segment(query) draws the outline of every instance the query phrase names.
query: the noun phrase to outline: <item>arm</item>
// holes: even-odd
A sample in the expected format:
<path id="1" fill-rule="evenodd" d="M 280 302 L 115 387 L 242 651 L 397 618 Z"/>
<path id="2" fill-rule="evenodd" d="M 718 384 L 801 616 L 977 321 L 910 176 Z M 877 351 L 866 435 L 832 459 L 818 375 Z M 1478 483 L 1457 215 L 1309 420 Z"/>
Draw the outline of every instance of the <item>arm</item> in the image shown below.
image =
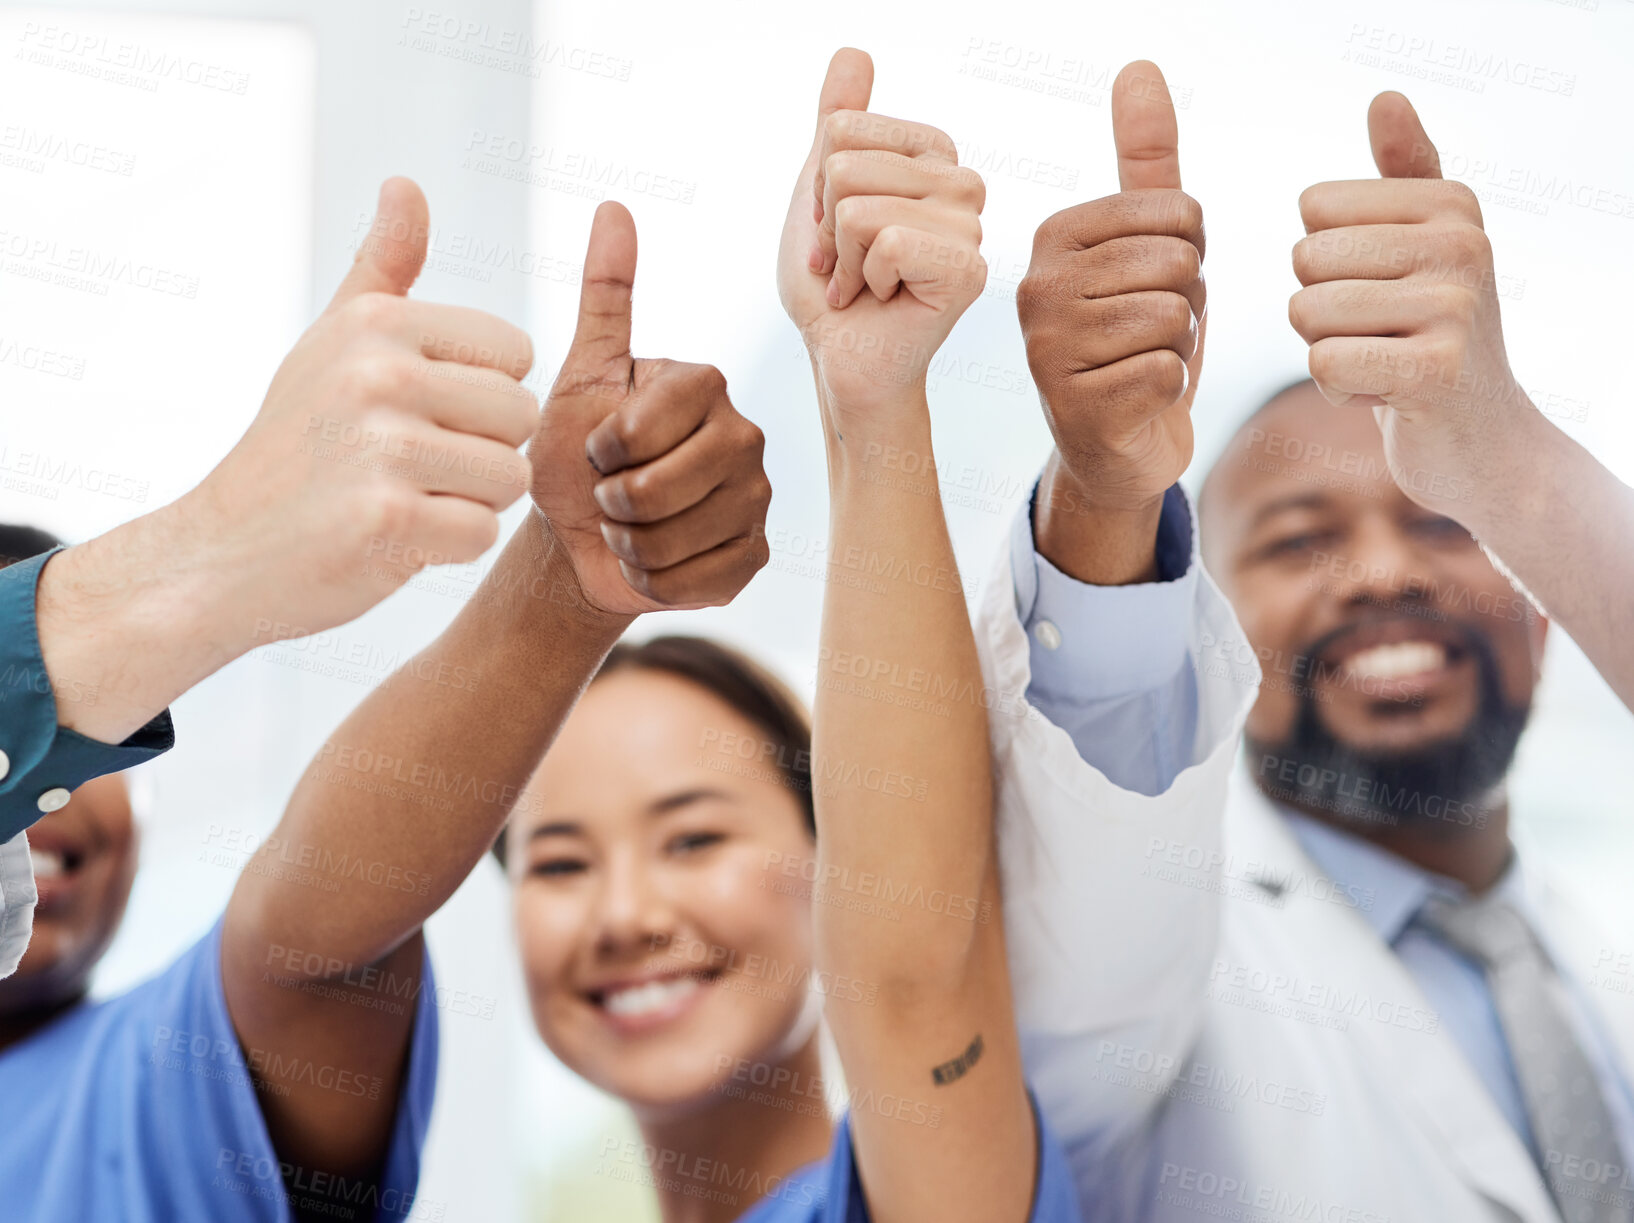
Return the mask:
<path id="1" fill-rule="evenodd" d="M 473 600 L 441 637 L 373 693 L 336 732 L 299 785 L 276 831 L 246 870 L 229 905 L 223 936 L 223 968 L 229 1010 L 242 1046 L 261 1055 L 257 1086 L 268 1128 L 281 1157 L 297 1166 L 367 1178 L 384 1155 L 395 1116 L 413 1009 L 380 1007 L 381 997 L 413 997 L 421 982 L 421 925 L 453 892 L 490 846 L 560 723 L 616 638 L 640 611 L 726 603 L 765 561 L 764 516 L 769 499 L 758 430 L 733 411 L 717 372 L 675 362 L 636 361 L 629 354 L 629 312 L 636 251 L 633 221 L 620 206 L 599 210 L 587 258 L 578 334 L 541 417 L 531 450 L 535 505 Z M 343 1067 L 382 1088 L 363 1097 L 316 1087 L 299 1069 L 311 1065 Z M 293 855 L 304 867 L 292 877 L 278 868 Z"/>
<path id="2" fill-rule="evenodd" d="M 384 185 L 375 230 L 333 300 L 280 366 L 259 412 L 242 439 L 199 486 L 172 504 L 50 558 L 41 570 L 18 564 L 4 580 L 27 584 L 38 633 L 7 641 L 8 652 L 28 647 L 20 663 L 32 692 L 52 696 L 57 732 L 6 744 L 11 769 L 0 780 L 0 832 L 12 833 L 37 819 L 36 797 L 44 788 L 74 788 L 98 743 L 164 750 L 172 742 L 166 706 L 194 684 L 260 643 L 343 624 L 382 599 L 428 561 L 473 560 L 494 541 L 498 512 L 524 493 L 528 473 L 515 451 L 531 431 L 535 413 L 529 396 L 505 393 L 532 360 L 528 337 L 488 314 L 406 300 L 426 250 L 426 204 L 415 184 L 397 178 Z M 111 750 L 106 763 L 128 768 Z"/>
<path id="3" fill-rule="evenodd" d="M 1160 565 L 1160 528 L 1184 506 L 1166 504 L 1192 456 L 1191 408 L 1201 378 L 1207 318 L 1202 210 L 1181 188 L 1175 113 L 1163 77 L 1154 65 L 1140 61 L 1124 68 L 1113 88 L 1113 125 L 1120 193 L 1066 209 L 1043 222 L 1035 237 L 1031 265 L 1017 292 L 1017 306 L 1031 369 L 1055 443 L 1033 499 L 1031 526 L 1037 557 L 1035 582 L 1016 540 L 1017 595 L 1034 594 L 1021 608 L 1030 633 L 1046 618 L 1052 626 L 1030 647 L 1038 669 L 1028 695 L 1075 737 L 1088 761 L 1148 794 L 1160 793 L 1192 758 L 1193 688 L 1182 632 L 1195 588 L 1189 521 L 1178 549 L 1170 538 Z M 1084 643 L 1091 625 L 1102 630 L 1093 646 Z M 1116 648 L 1119 636 L 1137 642 L 1133 650 Z"/>
<path id="4" fill-rule="evenodd" d="M 1202 209 L 1180 190 L 1177 122 L 1161 75 L 1151 63 L 1134 63 L 1119 73 L 1112 98 L 1121 193 L 1058 213 L 1041 226 L 1018 301 L 1032 371 L 1058 448 L 1040 482 L 1033 525 L 1038 554 L 1065 578 L 1085 583 L 1057 626 L 1063 644 L 1054 652 L 1041 648 L 1034 631 L 1042 599 L 1067 593 L 1042 571 L 1035 600 L 1018 606 L 1005 585 L 989 582 L 976 629 L 990 690 L 1027 694 L 1020 715 L 993 719 L 1006 930 L 1024 1053 L 1039 1102 L 1073 1157 L 1086 1207 L 1100 1196 L 1098 1166 L 1112 1144 L 1135 1133 L 1164 1095 L 1111 1083 L 1123 1053 L 1137 1054 L 1158 1085 L 1176 1076 L 1198 1029 L 1220 916 L 1218 890 L 1226 783 L 1259 675 L 1252 658 L 1220 666 L 1214 651 L 1243 638 L 1229 607 L 1195 557 L 1195 538 L 1187 538 L 1186 578 L 1160 585 L 1156 554 L 1164 499 L 1192 458 L 1191 404 L 1201 372 L 1205 310 Z M 1135 713 L 1166 738 L 1165 759 L 1143 774 L 1123 771 L 1122 746 L 1137 737 Z M 1089 628 L 1102 648 L 1069 651 L 1065 635 Z M 1144 627 L 1138 667 L 1116 643 Z M 1179 880 L 1167 871 L 1171 853 L 1199 865 Z M 1032 541 L 1018 534 L 1005 550 L 1013 556 Z M 1085 936 L 1085 932 L 1129 931 L 1132 937 Z"/>
<path id="5" fill-rule="evenodd" d="M 1478 201 L 1468 187 L 1441 179 L 1439 157 L 1409 102 L 1399 94 L 1384 93 L 1369 108 L 1369 129 L 1380 180 L 1324 183 L 1308 189 L 1299 201 L 1308 236 L 1294 248 L 1294 268 L 1304 288 L 1290 301 L 1290 321 L 1310 346 L 1310 371 L 1324 393 L 1335 404 L 1358 398 L 1374 404 L 1391 472 L 1407 497 L 1464 525 L 1500 564 L 1576 640 L 1625 705 L 1634 708 L 1634 641 L 1626 631 L 1627 610 L 1634 605 L 1634 566 L 1627 558 L 1627 541 L 1634 530 L 1634 492 L 1538 411 L 1508 368 L 1491 250 Z"/>
<path id="6" fill-rule="evenodd" d="M 958 170 L 952 142 L 940 131 L 866 114 L 873 66 L 863 53 L 842 49 L 833 59 L 823 91 L 816 141 L 791 203 L 778 270 L 783 301 L 810 347 L 827 445 L 834 547 L 912 562 L 889 568 L 882 592 L 834 582 L 825 590 L 821 655 L 813 749 L 819 775 L 839 779 L 815 790 L 821 879 L 834 871 L 894 880 L 949 899 L 946 906 L 905 903 L 894 921 L 815 897 L 818 971 L 878 985 L 873 1005 L 830 999 L 828 1020 L 853 1091 L 933 1103 L 943 1114 L 937 1129 L 858 1108 L 851 1119 L 854 1152 L 871 1218 L 1021 1220 L 1029 1214 L 1038 1156 L 1010 1004 L 1001 924 L 990 917 L 997 895 L 986 715 L 975 648 L 934 475 L 880 481 L 867 457 L 893 445 L 927 457 L 932 452 L 924 366 L 986 279 L 978 245 L 981 180 Z M 846 661 L 859 657 L 934 677 L 954 696 L 941 708 L 909 709 L 873 699 L 846 683 Z M 843 333 L 905 357 L 890 371 L 857 369 L 827 338 Z"/>

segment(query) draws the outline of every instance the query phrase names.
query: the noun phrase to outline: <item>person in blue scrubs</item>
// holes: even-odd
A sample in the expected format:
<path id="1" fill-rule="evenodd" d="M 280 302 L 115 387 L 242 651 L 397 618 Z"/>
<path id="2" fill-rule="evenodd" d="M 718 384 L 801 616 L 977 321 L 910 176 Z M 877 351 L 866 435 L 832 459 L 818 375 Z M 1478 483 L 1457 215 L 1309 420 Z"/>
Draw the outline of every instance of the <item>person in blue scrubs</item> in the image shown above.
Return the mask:
<path id="1" fill-rule="evenodd" d="M 0 1215 L 9 1220 L 281 1220 L 308 1214 L 357 1219 L 413 1218 L 420 1157 L 436 1073 L 437 1028 L 429 964 L 419 966 L 427 987 L 407 993 L 394 1068 L 382 1074 L 347 1058 L 318 1063 L 280 1041 L 245 1047 L 229 1013 L 221 959 L 221 922 L 154 979 L 122 995 L 94 1003 L 87 996 L 91 975 L 122 923 L 136 871 L 138 842 L 127 769 L 156 752 L 139 744 L 102 748 L 103 754 L 124 751 L 126 768 L 86 779 L 25 834 L 38 897 L 31 939 L 14 976 L 0 982 L 0 1100 L 4 1100 L 8 1131 L 0 1149 Z M 376 1146 L 363 1166 L 338 1167 L 320 1158 L 297 1162 L 274 1142 L 259 1096 L 295 1097 L 299 1091 L 334 1099 L 329 1108 L 350 1114 L 378 1110 L 386 1117 Z M 38 531 L 0 527 L 0 553 L 53 548 L 56 542 Z M 35 702 L 37 721 L 56 724 L 49 687 Z M 32 632 L 32 617 L 15 617 L 7 626 L 24 637 Z"/>
<path id="2" fill-rule="evenodd" d="M 779 1223 L 866 1220 L 1070 1223 L 1080 1217 L 1067 1164 L 1025 1085 L 1012 1007 L 993 847 L 989 707 L 932 462 L 882 470 L 880 454 L 930 456 L 926 364 L 985 281 L 978 244 L 981 180 L 953 165 L 951 140 L 935 129 L 866 114 L 873 66 L 860 51 L 836 54 L 824 86 L 817 138 L 793 198 L 778 273 L 783 300 L 812 350 L 830 466 L 834 555 L 874 558 L 863 582 L 837 568 L 826 586 L 813 733 L 796 698 L 750 659 L 702 639 L 670 637 L 614 650 L 545 756 L 497 850 L 513 879 L 515 924 L 536 1028 L 562 1063 L 632 1108 L 641 1142 L 603 1144 L 599 1172 L 653 1187 L 663 1219 Z M 824 1067 L 823 1020 L 841 1065 Z M 858 361 L 858 342 L 886 359 Z"/>

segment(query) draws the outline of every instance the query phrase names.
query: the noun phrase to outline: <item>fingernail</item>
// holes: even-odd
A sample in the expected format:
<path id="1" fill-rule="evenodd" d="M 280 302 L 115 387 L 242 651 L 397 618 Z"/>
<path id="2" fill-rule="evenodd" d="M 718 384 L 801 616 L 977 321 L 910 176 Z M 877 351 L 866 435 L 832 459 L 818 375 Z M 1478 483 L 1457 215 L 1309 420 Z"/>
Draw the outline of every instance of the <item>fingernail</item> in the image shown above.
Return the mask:
<path id="1" fill-rule="evenodd" d="M 606 474 L 602 464 L 599 462 L 595 453 L 594 438 L 587 438 L 585 454 L 588 462 L 598 474 Z"/>
<path id="2" fill-rule="evenodd" d="M 829 305 L 838 308 L 840 303 L 840 290 L 836 279 L 831 279 L 827 288 L 826 297 Z"/>
<path id="3" fill-rule="evenodd" d="M 814 242 L 808 256 L 808 266 L 812 271 L 817 272 L 821 270 L 824 257 L 820 245 Z"/>
<path id="4" fill-rule="evenodd" d="M 823 217 L 823 203 L 819 200 L 814 200 L 813 211 L 813 218 L 814 222 L 821 224 Z"/>

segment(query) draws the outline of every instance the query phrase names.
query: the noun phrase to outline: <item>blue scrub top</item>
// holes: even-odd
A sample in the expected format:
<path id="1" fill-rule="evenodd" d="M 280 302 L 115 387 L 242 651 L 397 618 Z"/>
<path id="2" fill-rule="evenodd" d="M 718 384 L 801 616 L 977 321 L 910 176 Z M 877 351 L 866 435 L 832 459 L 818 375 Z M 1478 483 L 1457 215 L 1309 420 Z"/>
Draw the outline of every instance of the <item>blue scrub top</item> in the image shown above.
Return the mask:
<path id="1" fill-rule="evenodd" d="M 849 1115 L 840 1121 L 829 1158 L 807 1166 L 783 1179 L 746 1213 L 738 1218 L 738 1223 L 872 1223 L 854 1162 Z M 1033 1101 L 1033 1110 L 1039 1143 L 1039 1160 L 1029 1223 L 1082 1223 L 1074 1179 L 1063 1150 Z"/>
<path id="2" fill-rule="evenodd" d="M 220 965 L 220 921 L 209 934 L 156 978 L 114 999 L 78 1007 L 0 1055 L 0 1103 L 7 1123 L 0 1139 L 0 1217 L 8 1223 L 84 1223 L 93 1219 L 128 1223 L 287 1223 L 292 1217 L 280 1164 L 264 1124 L 248 1068 L 227 1014 Z M 438 1033 L 430 957 L 424 961 L 408 1064 L 391 1141 L 378 1184 L 340 1183 L 320 1172 L 298 1173 L 297 1184 L 332 1193 L 353 1206 L 353 1221 L 432 1218 L 413 1201 L 435 1085 Z M 369 1089 L 334 1075 L 336 1091 Z"/>

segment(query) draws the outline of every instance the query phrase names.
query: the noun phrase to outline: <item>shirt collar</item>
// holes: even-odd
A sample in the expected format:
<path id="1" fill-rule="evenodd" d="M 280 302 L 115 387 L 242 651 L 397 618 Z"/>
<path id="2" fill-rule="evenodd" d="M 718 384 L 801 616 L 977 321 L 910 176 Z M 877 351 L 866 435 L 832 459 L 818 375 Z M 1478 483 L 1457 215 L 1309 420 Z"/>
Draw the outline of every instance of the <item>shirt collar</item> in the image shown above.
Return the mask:
<path id="1" fill-rule="evenodd" d="M 1347 890 L 1354 888 L 1371 890 L 1373 903 L 1357 912 L 1383 941 L 1393 946 L 1431 895 L 1440 895 L 1456 903 L 1467 897 L 1467 889 L 1455 880 L 1417 866 L 1391 852 L 1360 837 L 1296 811 L 1284 807 L 1279 809 L 1303 850 L 1334 883 Z M 1531 921 L 1518 861 L 1514 856 L 1494 889 Z"/>

